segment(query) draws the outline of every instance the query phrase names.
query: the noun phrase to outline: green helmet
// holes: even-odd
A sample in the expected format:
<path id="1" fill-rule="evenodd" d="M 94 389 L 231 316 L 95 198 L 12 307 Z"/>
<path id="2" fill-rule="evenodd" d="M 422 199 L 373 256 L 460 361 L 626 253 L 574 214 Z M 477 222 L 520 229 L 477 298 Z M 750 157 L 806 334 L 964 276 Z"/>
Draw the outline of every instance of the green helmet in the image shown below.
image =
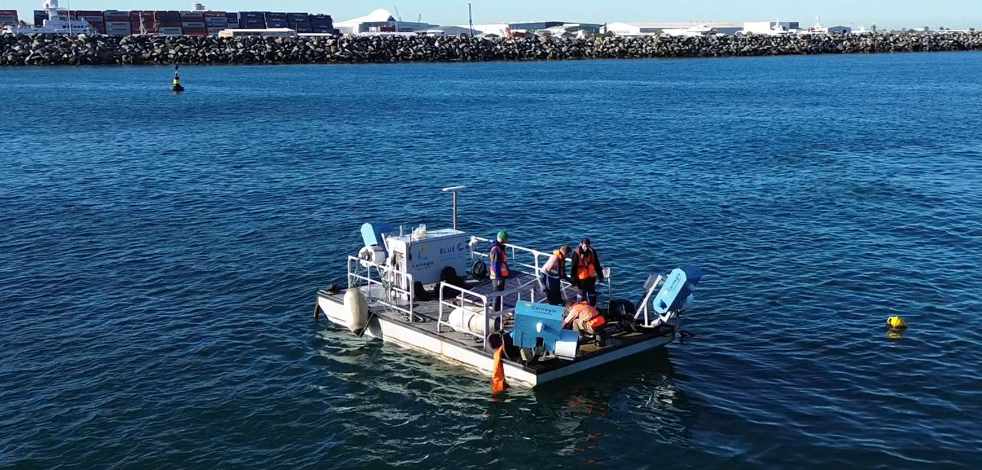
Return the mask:
<path id="1" fill-rule="evenodd" d="M 497 233 L 497 239 L 500 240 L 506 240 L 508 239 L 508 235 L 507 231 L 503 230 Z"/>

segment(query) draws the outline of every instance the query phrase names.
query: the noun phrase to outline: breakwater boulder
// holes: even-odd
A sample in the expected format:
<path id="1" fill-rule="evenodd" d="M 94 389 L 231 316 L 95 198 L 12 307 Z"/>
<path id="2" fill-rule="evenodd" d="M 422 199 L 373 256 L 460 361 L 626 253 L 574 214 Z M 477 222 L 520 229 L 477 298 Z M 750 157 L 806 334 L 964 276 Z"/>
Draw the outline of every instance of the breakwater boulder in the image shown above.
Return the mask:
<path id="1" fill-rule="evenodd" d="M 177 36 L 128 36 L 6 35 L 0 36 L 0 65 L 14 66 L 20 65 L 187 64 L 291 64 L 336 63 L 520 61 L 633 58 L 710 57 L 855 53 L 878 53 L 982 50 L 982 32 L 950 32 L 922 33 L 890 32 L 884 33 L 839 35 L 667 37 L 649 36 L 633 38 L 603 37 L 588 39 L 553 38 L 533 36 L 522 38 L 472 38 L 409 36 L 360 36 L 272 38 L 251 37 L 229 38 Z"/>

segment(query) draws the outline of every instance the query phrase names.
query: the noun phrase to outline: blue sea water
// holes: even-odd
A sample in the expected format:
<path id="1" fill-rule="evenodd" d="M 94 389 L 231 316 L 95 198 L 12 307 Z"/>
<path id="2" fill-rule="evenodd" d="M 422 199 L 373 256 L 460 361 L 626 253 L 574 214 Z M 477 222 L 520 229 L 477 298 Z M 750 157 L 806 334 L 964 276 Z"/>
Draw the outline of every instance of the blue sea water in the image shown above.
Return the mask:
<path id="1" fill-rule="evenodd" d="M 170 69 L 161 67 L 3 68 L 0 72 L 0 469 L 424 468 L 711 468 L 976 469 L 982 462 L 982 53 L 727 59 L 339 66 L 183 67 L 186 94 L 169 94 Z M 427 356 L 359 338 L 311 317 L 316 289 L 344 279 L 345 257 L 359 249 L 358 224 L 378 220 L 440 227 L 450 222 L 450 200 L 439 187 L 468 184 L 461 200 L 461 228 L 484 236 L 504 227 L 518 244 L 550 249 L 588 234 L 613 272 L 615 296 L 636 298 L 648 273 L 692 263 L 707 272 L 684 326 L 697 337 L 552 387 L 490 396 L 488 379 Z M 901 339 L 887 338 L 885 320 L 899 314 L 911 325 Z"/>

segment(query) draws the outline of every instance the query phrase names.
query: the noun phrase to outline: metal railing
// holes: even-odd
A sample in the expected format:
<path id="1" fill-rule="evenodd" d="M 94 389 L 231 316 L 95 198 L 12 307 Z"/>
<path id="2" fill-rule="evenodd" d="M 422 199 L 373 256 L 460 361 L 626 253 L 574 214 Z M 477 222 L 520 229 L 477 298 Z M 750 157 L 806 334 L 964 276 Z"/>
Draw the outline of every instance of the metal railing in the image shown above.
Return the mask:
<path id="1" fill-rule="evenodd" d="M 546 286 L 542 285 L 539 275 L 541 273 L 545 273 L 543 266 L 553 254 L 540 251 L 512 244 L 505 244 L 506 249 L 510 249 L 508 267 L 513 270 L 516 266 L 526 269 L 520 271 L 535 276 L 536 281 L 539 285 L 540 289 L 545 290 Z M 608 295 L 608 304 L 611 299 L 611 286 L 610 271 L 609 267 L 604 267 L 604 284 L 606 284 Z M 486 251 L 471 250 L 472 261 L 476 257 L 480 259 L 487 259 L 490 266 L 490 254 Z M 573 286 L 568 280 L 561 280 L 561 291 L 564 301 L 570 300 L 566 297 L 566 288 Z M 518 254 L 530 255 L 533 259 L 531 264 L 519 260 Z M 490 244 L 493 240 L 475 236 L 474 239 L 485 243 Z M 569 262 L 573 260 L 568 254 L 564 259 Z"/>
<path id="2" fill-rule="evenodd" d="M 368 286 L 366 296 L 370 300 L 381 304 L 396 311 L 406 314 L 409 322 L 415 322 L 415 316 L 413 312 L 414 298 L 412 290 L 414 285 L 413 275 L 397 271 L 395 269 L 364 260 L 354 256 L 348 256 L 347 273 L 348 288 Z M 407 305 L 401 305 L 395 302 L 397 298 L 404 299 Z M 373 278 L 373 270 L 376 276 Z M 375 294 L 377 290 L 380 295 Z M 409 286 L 405 288 L 399 286 Z"/>
<path id="3" fill-rule="evenodd" d="M 488 297 L 473 291 L 444 282 L 440 283 L 437 332 L 439 334 L 443 332 L 441 327 L 446 326 L 452 330 L 471 335 L 483 339 L 485 349 L 487 346 L 487 336 L 491 326 L 488 305 Z M 468 329 L 465 320 L 468 312 L 467 307 L 470 306 L 480 308 L 480 314 L 483 316 L 484 326 L 484 334 L 479 334 Z M 444 317 L 444 306 L 450 307 L 451 313 L 458 308 L 462 309 L 460 328 L 449 322 L 449 313 L 445 321 Z M 450 299 L 457 299 L 458 304 L 453 303 L 446 300 L 444 294 L 447 288 L 459 293 L 455 296 Z M 477 314 L 479 312 L 471 312 Z"/>
<path id="4" fill-rule="evenodd" d="M 496 291 L 489 295 L 480 294 L 476 292 L 441 281 L 439 297 L 437 333 L 440 334 L 444 325 L 455 331 L 468 334 L 482 339 L 484 348 L 487 348 L 487 337 L 490 333 L 491 319 L 502 317 L 505 312 L 505 297 L 514 294 L 516 298 L 515 305 L 521 303 L 521 294 L 524 286 L 502 291 Z M 471 331 L 465 321 L 468 305 L 481 308 L 479 312 L 470 311 L 471 313 L 483 315 L 484 327 L 484 335 Z M 444 305 L 453 309 L 462 308 L 461 323 L 459 327 L 449 321 L 449 314 L 444 321 Z M 453 303 L 446 300 L 444 293 L 447 288 L 459 293 L 450 299 L 457 299 L 458 304 Z M 496 310 L 488 307 L 501 297 L 501 310 Z M 535 302 L 534 289 L 530 291 L 530 301 Z"/>

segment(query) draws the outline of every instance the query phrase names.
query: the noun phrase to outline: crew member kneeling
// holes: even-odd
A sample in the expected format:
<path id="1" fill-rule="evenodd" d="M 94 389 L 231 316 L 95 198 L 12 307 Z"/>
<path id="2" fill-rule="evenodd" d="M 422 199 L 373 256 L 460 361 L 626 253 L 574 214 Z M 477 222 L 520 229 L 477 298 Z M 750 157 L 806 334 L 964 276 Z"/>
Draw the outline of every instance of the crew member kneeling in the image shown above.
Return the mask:
<path id="1" fill-rule="evenodd" d="M 605 324 L 605 320 L 597 308 L 584 301 L 570 304 L 569 312 L 565 318 L 563 324 L 564 328 L 571 324 L 573 330 L 580 334 L 581 338 L 585 335 L 596 335 L 600 328 Z"/>

